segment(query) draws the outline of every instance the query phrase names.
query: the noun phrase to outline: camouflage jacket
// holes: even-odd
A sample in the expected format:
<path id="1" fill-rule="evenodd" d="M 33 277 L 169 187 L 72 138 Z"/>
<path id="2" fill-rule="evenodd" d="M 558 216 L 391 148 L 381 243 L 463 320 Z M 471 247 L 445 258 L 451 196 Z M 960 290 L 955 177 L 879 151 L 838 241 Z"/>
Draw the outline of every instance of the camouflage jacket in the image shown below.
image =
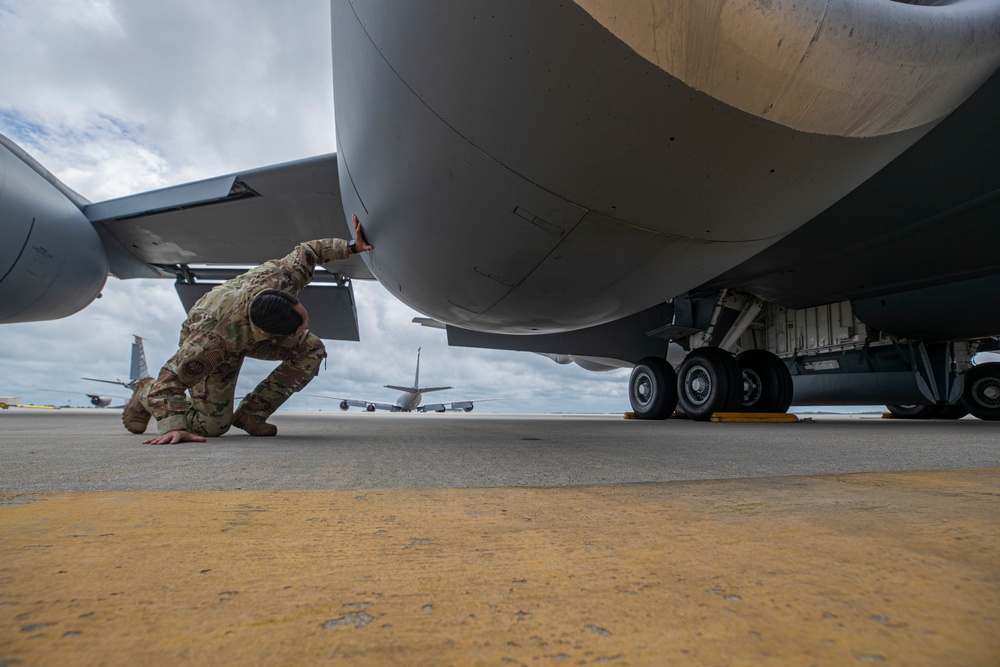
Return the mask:
<path id="1" fill-rule="evenodd" d="M 312 281 L 316 265 L 347 258 L 351 254 L 346 240 L 330 238 L 301 243 L 282 259 L 269 261 L 214 288 L 199 299 L 191 309 L 182 327 L 178 351 L 163 367 L 150 389 L 148 407 L 157 424 L 160 433 L 187 428 L 187 403 L 184 391 L 205 379 L 218 365 L 240 362 L 254 344 L 267 339 L 279 346 L 294 347 L 295 337 L 269 334 L 254 326 L 249 320 L 248 310 L 251 299 L 263 289 L 274 288 L 297 294 Z"/>

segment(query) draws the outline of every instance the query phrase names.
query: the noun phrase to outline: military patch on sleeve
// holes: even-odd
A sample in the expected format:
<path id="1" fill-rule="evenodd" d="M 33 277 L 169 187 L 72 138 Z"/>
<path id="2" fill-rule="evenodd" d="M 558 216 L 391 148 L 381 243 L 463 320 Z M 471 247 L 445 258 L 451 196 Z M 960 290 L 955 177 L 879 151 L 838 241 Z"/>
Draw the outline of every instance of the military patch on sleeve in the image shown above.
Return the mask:
<path id="1" fill-rule="evenodd" d="M 223 360 L 223 355 L 221 351 L 217 349 L 210 349 L 205 351 L 205 357 L 212 369 L 214 369 L 222 364 Z"/>
<path id="2" fill-rule="evenodd" d="M 187 362 L 183 365 L 183 373 L 188 378 L 196 378 L 201 376 L 206 370 L 206 363 L 199 359 L 195 359 Z"/>

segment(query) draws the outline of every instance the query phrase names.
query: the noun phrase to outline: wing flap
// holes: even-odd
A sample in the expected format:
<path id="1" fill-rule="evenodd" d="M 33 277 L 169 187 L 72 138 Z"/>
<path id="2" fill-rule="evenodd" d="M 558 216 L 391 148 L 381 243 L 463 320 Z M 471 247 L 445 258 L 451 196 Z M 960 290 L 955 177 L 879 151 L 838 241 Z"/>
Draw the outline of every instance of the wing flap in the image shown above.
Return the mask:
<path id="1" fill-rule="evenodd" d="M 321 339 L 332 340 L 360 341 L 357 311 L 353 291 L 353 285 L 349 282 L 342 286 L 335 283 L 325 284 L 314 282 L 299 293 L 298 298 L 309 313 L 309 330 Z M 197 300 L 219 283 L 198 282 L 192 283 L 176 282 L 175 288 L 186 311 L 190 310 Z"/>
<path id="2" fill-rule="evenodd" d="M 145 265 L 162 266 L 201 264 L 255 265 L 285 255 L 299 242 L 326 237 L 353 238 L 353 231 L 346 219 L 340 192 L 336 154 L 328 154 L 87 205 L 83 210 L 105 238 L 109 238 Z M 356 279 L 374 279 L 359 254 L 336 264 L 336 273 Z M 133 275 L 137 272 L 128 257 L 113 255 L 111 271 L 114 275 Z"/>

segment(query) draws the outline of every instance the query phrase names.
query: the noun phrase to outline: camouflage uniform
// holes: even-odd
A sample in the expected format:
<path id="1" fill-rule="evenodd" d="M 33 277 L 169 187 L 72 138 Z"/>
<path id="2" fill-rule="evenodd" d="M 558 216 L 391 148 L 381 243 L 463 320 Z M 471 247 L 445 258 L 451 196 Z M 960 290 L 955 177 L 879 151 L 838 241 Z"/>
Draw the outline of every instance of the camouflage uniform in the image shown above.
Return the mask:
<path id="1" fill-rule="evenodd" d="M 155 381 L 142 388 L 139 400 L 156 420 L 160 434 L 179 429 L 207 437 L 219 436 L 228 431 L 233 421 L 236 383 L 244 358 L 282 360 L 281 364 L 242 401 L 239 409 L 265 420 L 294 393 L 304 388 L 317 373 L 326 353 L 322 341 L 313 334 L 275 335 L 264 332 L 249 322 L 249 305 L 254 296 L 266 288 L 276 288 L 295 295 L 311 282 L 316 265 L 347 258 L 350 254 L 347 242 L 341 239 L 324 239 L 302 243 L 283 259 L 269 261 L 214 288 L 195 303 L 182 327 L 178 351 L 163 367 Z"/>

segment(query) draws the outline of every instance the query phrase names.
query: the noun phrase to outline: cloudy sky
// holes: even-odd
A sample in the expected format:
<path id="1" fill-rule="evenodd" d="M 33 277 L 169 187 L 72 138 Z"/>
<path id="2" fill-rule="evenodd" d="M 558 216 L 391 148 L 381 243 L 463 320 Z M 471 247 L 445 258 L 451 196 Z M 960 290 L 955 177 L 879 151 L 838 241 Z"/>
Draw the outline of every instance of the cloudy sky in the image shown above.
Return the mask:
<path id="1" fill-rule="evenodd" d="M 74 190 L 95 201 L 335 151 L 328 0 L 297 0 L 286 4 L 264 0 L 45 0 L 0 0 L 0 130 Z M 451 385 L 456 388 L 436 395 L 440 400 L 503 398 L 475 406 L 481 412 L 621 412 L 629 409 L 626 389 L 628 370 L 594 373 L 528 353 L 448 348 L 443 332 L 410 323 L 417 314 L 372 281 L 355 281 L 361 343 L 328 341 L 329 367 L 287 406 L 293 409 L 335 409 L 335 403 L 314 396 L 321 393 L 392 402 L 398 393 L 381 385 L 412 383 L 417 347 L 422 347 L 421 380 L 424 385 Z M 86 405 L 86 392 L 126 398 L 126 391 L 78 378 L 127 378 L 132 333 L 143 337 L 152 374 L 174 352 L 184 313 L 170 281 L 109 280 L 101 299 L 75 315 L 58 321 L 0 326 L 0 395 L 19 395 L 27 402 Z M 237 390 L 247 392 L 268 373 L 273 364 L 249 360 Z"/>
<path id="2" fill-rule="evenodd" d="M 95 201 L 335 151 L 328 0 L 297 0 L 286 4 L 264 0 L 45 0 L 0 0 L 0 132 L 15 141 L 71 188 Z M 334 403 L 314 396 L 324 394 L 392 402 L 398 393 L 381 385 L 411 383 L 417 347 L 423 347 L 421 379 L 425 385 L 452 385 L 456 389 L 436 395 L 443 400 L 503 398 L 477 405 L 481 412 L 556 412 L 617 413 L 628 410 L 626 369 L 597 374 L 528 353 L 448 348 L 443 332 L 411 324 L 414 313 L 374 282 L 356 281 L 361 343 L 329 342 L 330 367 L 288 405 L 294 409 L 335 409 Z M 143 336 L 152 374 L 174 352 L 184 313 L 170 281 L 109 281 L 102 298 L 76 315 L 59 321 L 0 326 L 0 395 L 20 395 L 26 402 L 86 405 L 86 391 L 124 399 L 126 392 L 78 378 L 127 378 L 131 333 Z M 270 371 L 271 363 L 247 361 L 238 391 L 247 392 Z"/>

